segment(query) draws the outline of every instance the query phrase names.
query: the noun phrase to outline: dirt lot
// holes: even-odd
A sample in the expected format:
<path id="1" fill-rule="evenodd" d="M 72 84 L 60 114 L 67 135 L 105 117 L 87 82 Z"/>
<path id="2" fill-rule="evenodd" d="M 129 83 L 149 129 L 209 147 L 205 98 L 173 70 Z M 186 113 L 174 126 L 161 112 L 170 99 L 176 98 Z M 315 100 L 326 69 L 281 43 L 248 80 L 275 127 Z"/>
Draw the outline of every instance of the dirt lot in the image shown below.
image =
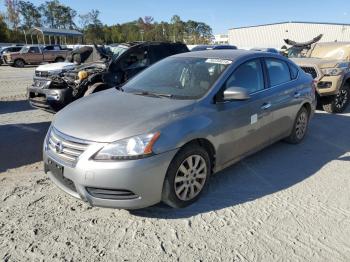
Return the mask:
<path id="1" fill-rule="evenodd" d="M 30 108 L 25 100 L 25 90 L 31 79 L 34 68 L 20 69 L 0 66 L 0 260 L 9 261 L 149 261 L 350 261 L 350 111 L 341 115 L 333 115 L 317 112 L 311 124 L 308 136 L 302 144 L 294 146 L 283 143 L 278 143 L 212 177 L 207 191 L 199 202 L 188 208 L 180 210 L 173 210 L 161 205 L 137 211 L 133 211 L 92 208 L 87 204 L 67 196 L 52 184 L 43 172 L 41 160 L 41 147 L 44 136 L 52 118 L 50 114 Z"/>

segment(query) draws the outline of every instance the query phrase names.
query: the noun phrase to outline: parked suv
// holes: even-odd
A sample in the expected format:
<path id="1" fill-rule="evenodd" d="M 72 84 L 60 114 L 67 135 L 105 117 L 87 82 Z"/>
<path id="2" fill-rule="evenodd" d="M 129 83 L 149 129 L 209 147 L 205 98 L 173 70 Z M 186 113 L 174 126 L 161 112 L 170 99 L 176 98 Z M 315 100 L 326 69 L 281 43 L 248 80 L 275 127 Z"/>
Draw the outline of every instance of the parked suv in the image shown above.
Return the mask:
<path id="1" fill-rule="evenodd" d="M 120 44 L 114 52 L 112 56 L 104 55 L 108 58 L 103 61 L 83 65 L 77 68 L 38 82 L 28 89 L 29 100 L 32 106 L 54 112 L 59 110 L 71 102 L 81 97 L 115 86 L 119 86 L 152 64 L 168 56 L 189 51 L 186 45 L 179 43 L 157 42 L 134 42 L 132 43 Z"/>
<path id="2" fill-rule="evenodd" d="M 19 52 L 22 48 L 22 46 L 8 46 L 10 47 L 5 47 L 0 50 L 0 65 L 4 63 L 3 60 L 3 55 L 9 53 L 15 52 Z"/>
<path id="3" fill-rule="evenodd" d="M 211 51 L 182 53 L 162 60 L 148 68 L 123 85 L 122 89 L 118 90 L 114 88 L 80 99 L 56 115 L 45 139 L 43 151 L 45 172 L 56 185 L 67 193 L 94 206 L 134 209 L 149 206 L 162 201 L 173 207 L 185 207 L 196 201 L 210 181 L 211 174 L 217 172 L 264 147 L 282 139 L 295 144 L 303 140 L 315 108 L 315 93 L 312 77 L 304 72 L 291 61 L 277 54 L 239 50 L 215 50 Z"/>
<path id="4" fill-rule="evenodd" d="M 63 62 L 66 58 L 70 51 L 70 50 L 63 49 L 60 45 L 50 45 L 46 46 L 34 45 L 25 46 L 18 52 L 6 54 L 3 57 L 4 63 L 12 66 L 19 67 L 23 67 L 27 64 L 40 64 L 43 62 Z"/>
<path id="5" fill-rule="evenodd" d="M 312 46 L 305 58 L 297 58 L 291 59 L 297 64 L 306 72 L 312 75 L 312 76 L 317 82 L 318 103 L 322 106 L 325 111 L 332 113 L 340 113 L 344 111 L 349 103 L 350 95 L 350 42 L 332 42 L 328 43 L 317 43 Z"/>

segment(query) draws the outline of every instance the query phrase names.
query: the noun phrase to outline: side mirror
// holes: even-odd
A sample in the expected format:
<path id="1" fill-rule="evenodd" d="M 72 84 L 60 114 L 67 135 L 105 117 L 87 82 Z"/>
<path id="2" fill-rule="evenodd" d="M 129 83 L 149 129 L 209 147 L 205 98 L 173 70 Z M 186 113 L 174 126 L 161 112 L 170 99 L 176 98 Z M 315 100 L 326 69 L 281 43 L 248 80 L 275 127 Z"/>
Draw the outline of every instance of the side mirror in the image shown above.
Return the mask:
<path id="1" fill-rule="evenodd" d="M 250 98 L 249 94 L 246 89 L 239 87 L 229 87 L 224 91 L 223 96 L 224 101 L 237 100 L 246 100 Z"/>

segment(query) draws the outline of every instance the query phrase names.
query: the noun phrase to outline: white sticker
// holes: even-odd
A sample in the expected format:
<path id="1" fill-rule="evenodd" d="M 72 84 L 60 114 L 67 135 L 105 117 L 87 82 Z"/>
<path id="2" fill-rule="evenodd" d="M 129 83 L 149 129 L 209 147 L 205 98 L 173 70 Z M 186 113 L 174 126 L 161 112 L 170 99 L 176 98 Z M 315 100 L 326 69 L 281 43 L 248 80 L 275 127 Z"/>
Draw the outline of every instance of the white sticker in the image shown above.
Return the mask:
<path id="1" fill-rule="evenodd" d="M 255 114 L 251 116 L 251 124 L 253 124 L 257 122 L 258 118 L 257 114 Z"/>
<path id="2" fill-rule="evenodd" d="M 209 58 L 211 59 L 206 59 L 205 63 L 206 62 L 207 63 L 220 64 L 227 65 L 232 63 L 232 61 L 223 59 L 215 59 Z"/>

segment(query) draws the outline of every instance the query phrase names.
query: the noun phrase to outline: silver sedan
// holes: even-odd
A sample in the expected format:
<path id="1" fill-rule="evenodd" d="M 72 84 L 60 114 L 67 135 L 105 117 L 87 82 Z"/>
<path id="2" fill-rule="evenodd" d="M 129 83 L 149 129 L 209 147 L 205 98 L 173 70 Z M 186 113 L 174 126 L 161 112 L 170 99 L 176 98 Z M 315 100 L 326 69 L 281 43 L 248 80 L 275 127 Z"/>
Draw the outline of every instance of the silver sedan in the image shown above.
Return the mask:
<path id="1" fill-rule="evenodd" d="M 271 144 L 282 139 L 292 143 L 300 143 L 306 134 L 309 121 L 315 111 L 315 90 L 312 78 L 287 58 L 272 53 L 237 50 L 219 50 L 186 53 L 173 56 L 158 62 L 127 82 L 124 86 L 103 91 L 76 101 L 57 114 L 44 141 L 44 155 L 45 171 L 55 184 L 69 194 L 97 206 L 132 209 L 146 207 L 162 201 L 173 207 L 185 207 L 196 201 L 208 184 L 210 175 Z"/>

